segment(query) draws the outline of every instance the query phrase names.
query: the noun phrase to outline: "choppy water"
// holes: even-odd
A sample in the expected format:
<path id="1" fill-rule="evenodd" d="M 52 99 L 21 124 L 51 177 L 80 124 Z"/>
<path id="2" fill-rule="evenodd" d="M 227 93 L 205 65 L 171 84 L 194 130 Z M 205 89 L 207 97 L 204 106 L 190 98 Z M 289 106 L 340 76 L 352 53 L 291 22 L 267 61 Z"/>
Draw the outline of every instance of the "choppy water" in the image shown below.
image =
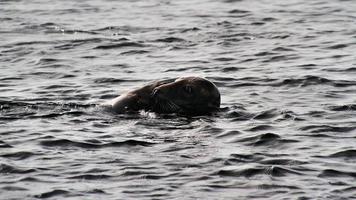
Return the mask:
<path id="1" fill-rule="evenodd" d="M 54 1 L 0 0 L 0 199 L 353 199 L 356 195 L 356 55 L 356 2 L 351 0 L 283 1 L 250 0 L 198 1 L 112 1 L 108 0 Z M 216 83 L 222 94 L 222 111 L 214 116 L 186 117 L 148 113 L 115 115 L 102 104 L 129 89 L 141 86 L 151 81 L 186 75 L 197 75 L 206 77 Z"/>

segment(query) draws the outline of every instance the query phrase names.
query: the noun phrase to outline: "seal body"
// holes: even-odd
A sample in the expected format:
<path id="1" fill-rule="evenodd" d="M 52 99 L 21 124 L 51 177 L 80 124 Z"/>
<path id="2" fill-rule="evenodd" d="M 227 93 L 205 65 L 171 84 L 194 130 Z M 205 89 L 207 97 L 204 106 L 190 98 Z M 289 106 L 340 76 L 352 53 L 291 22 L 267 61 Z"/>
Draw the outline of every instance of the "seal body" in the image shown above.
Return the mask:
<path id="1" fill-rule="evenodd" d="M 214 84 L 206 79 L 199 77 L 183 77 L 181 78 L 164 80 L 155 82 L 131 91 L 116 98 L 112 102 L 112 107 L 115 112 L 119 113 L 123 113 L 131 111 L 137 111 L 142 110 L 160 113 L 179 113 L 192 115 L 207 114 L 219 110 L 220 104 L 220 92 Z"/>

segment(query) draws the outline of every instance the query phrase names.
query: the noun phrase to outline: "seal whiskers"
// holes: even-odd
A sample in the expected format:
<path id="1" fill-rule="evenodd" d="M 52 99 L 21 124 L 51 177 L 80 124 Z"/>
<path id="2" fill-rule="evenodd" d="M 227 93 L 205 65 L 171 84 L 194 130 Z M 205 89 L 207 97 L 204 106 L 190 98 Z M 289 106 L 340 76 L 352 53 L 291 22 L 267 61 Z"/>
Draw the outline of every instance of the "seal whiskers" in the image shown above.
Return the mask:
<path id="1" fill-rule="evenodd" d="M 180 110 L 180 107 L 173 102 L 167 99 L 155 98 L 155 103 L 153 107 L 153 111 L 158 112 L 162 112 L 166 113 L 171 112 L 176 112 Z"/>

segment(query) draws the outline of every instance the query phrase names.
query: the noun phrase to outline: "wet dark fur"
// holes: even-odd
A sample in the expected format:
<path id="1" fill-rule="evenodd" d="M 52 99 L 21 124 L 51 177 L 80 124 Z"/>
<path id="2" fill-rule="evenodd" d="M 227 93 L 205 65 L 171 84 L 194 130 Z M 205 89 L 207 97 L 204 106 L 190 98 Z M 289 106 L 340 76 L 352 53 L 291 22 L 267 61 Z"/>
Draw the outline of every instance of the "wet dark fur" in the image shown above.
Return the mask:
<path id="1" fill-rule="evenodd" d="M 184 78 L 172 79 L 155 82 L 138 89 L 129 92 L 115 99 L 112 104 L 113 110 L 118 113 L 124 113 L 128 111 L 135 111 L 142 110 L 151 111 L 159 113 L 179 113 L 193 115 L 210 113 L 218 110 L 220 106 L 220 93 L 213 83 L 205 79 L 198 77 L 186 77 Z"/>

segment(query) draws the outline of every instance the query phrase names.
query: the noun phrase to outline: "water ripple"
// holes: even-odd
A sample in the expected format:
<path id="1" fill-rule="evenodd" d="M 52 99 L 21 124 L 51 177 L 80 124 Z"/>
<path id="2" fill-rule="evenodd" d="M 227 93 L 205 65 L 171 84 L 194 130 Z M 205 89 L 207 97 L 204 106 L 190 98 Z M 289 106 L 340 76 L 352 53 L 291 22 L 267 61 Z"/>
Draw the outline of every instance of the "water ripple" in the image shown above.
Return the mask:
<path id="1" fill-rule="evenodd" d="M 304 0 L 284 1 L 253 1 L 235 0 L 213 1 L 101 1 L 97 0 L 67 1 L 40 1 L 2 0 L 0 4 L 0 121 L 0 147 L 1 199 L 228 199 L 353 199 L 355 195 L 355 129 L 356 105 L 355 101 L 356 87 L 355 75 L 356 69 L 354 48 L 356 35 L 354 1 L 308 1 Z M 221 110 L 211 115 L 190 117 L 174 114 L 168 115 L 142 111 L 117 115 L 112 111 L 108 101 L 125 92 L 156 80 L 176 78 L 182 76 L 202 76 L 214 82 L 221 92 Z"/>

